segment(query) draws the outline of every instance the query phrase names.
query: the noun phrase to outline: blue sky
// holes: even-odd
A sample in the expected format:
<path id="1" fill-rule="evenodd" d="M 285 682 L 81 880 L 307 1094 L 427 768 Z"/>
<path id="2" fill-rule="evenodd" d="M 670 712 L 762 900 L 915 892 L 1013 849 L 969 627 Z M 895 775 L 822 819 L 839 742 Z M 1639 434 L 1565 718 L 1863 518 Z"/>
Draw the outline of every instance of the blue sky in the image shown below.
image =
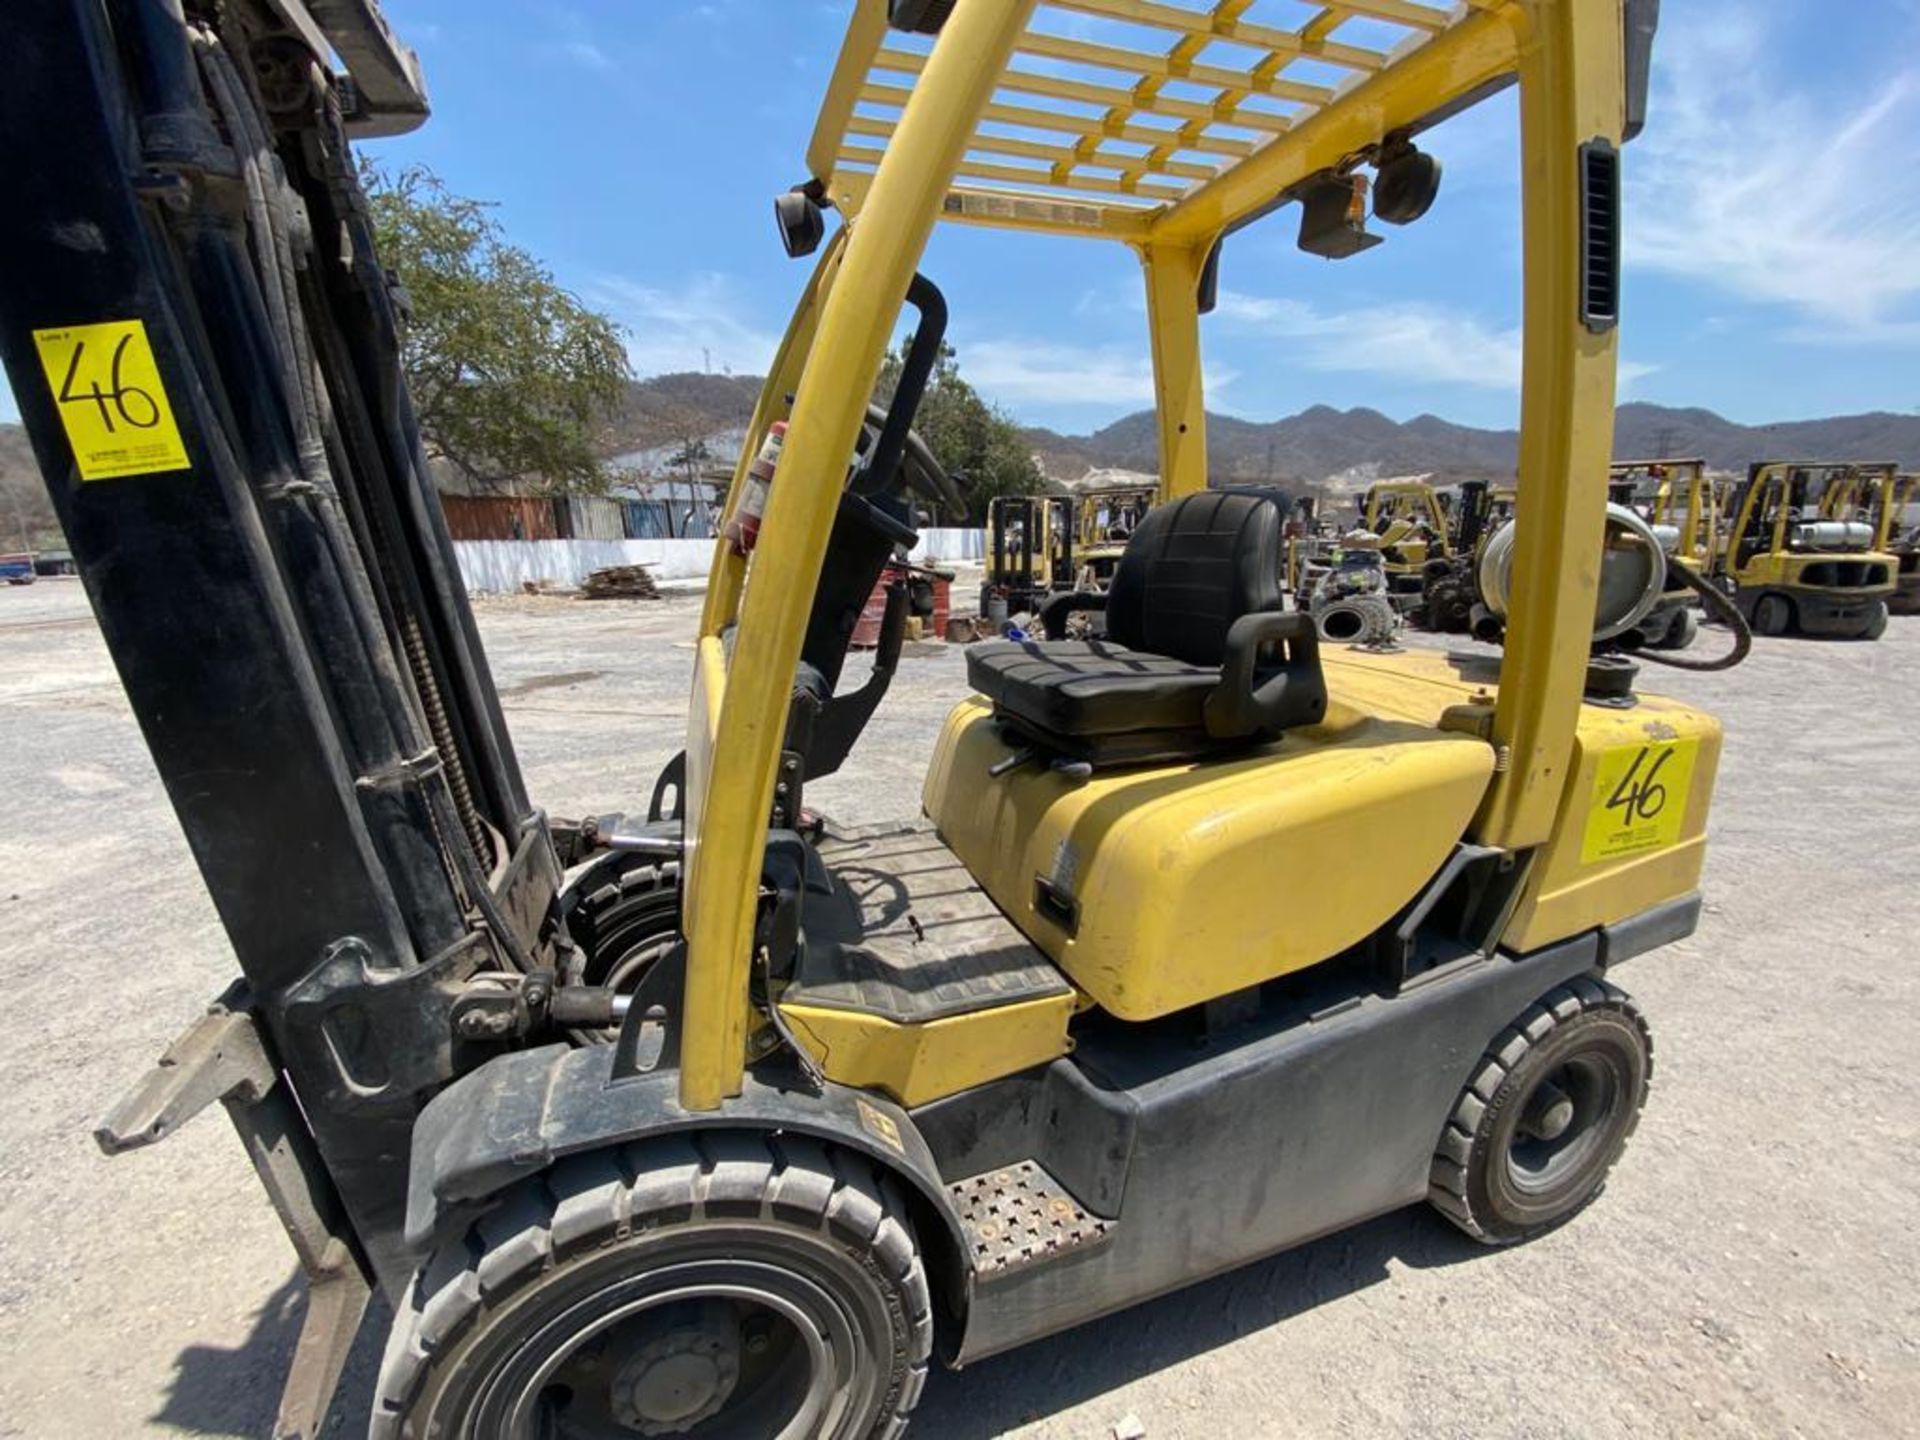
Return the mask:
<path id="1" fill-rule="evenodd" d="M 852 0 L 577 0 L 386 0 L 390 21 L 422 55 L 436 114 L 421 132 L 368 146 L 386 164 L 426 163 L 457 191 L 495 202 L 510 237 L 544 258 L 563 282 L 625 323 L 637 373 L 707 367 L 759 374 L 805 273 L 780 252 L 770 218 L 770 197 L 804 177 L 802 151 Z M 1880 409 L 1920 411 L 1920 178 L 1910 160 L 1920 117 L 1920 0 L 1667 0 L 1649 129 L 1627 152 L 1629 270 L 1623 327 L 1623 397 L 1708 408 L 1747 423 Z M 1228 250 L 1222 304 L 1204 334 L 1214 408 L 1259 420 L 1318 404 L 1370 405 L 1402 420 L 1424 411 L 1480 426 L 1514 424 L 1518 405 L 1519 244 L 1514 96 L 1510 92 L 1432 131 L 1423 143 L 1445 162 L 1445 185 L 1431 215 L 1367 254 L 1332 265 L 1295 250 L 1293 210 L 1240 235 Z M 963 371 L 1021 420 L 1084 431 L 1142 406 L 1151 394 L 1138 264 L 1123 246 L 940 227 L 924 268 L 947 290 Z M 1043 9 L 1041 28 L 1083 36 L 1094 22 Z M 1299 0 L 1257 0 L 1277 20 Z"/>

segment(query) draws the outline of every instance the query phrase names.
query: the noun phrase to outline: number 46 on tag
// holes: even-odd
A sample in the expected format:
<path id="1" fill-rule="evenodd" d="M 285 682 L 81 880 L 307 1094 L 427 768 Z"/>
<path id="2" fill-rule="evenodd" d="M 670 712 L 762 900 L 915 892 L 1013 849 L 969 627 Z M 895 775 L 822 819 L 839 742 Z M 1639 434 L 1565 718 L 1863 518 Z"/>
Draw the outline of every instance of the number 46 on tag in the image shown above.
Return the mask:
<path id="1" fill-rule="evenodd" d="M 1677 843 L 1684 825 L 1699 744 L 1695 738 L 1613 748 L 1600 754 L 1583 839 L 1582 860 L 1591 863 L 1662 848 Z"/>

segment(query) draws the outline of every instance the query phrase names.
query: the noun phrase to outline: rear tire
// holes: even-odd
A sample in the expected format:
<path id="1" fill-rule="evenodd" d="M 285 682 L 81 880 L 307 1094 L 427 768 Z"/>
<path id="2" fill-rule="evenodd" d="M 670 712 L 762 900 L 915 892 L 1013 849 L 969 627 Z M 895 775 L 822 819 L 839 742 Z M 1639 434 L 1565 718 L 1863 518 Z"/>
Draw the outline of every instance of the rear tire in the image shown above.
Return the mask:
<path id="1" fill-rule="evenodd" d="M 1527 1240 L 1568 1220 L 1597 1197 L 1638 1122 L 1652 1070 L 1652 1043 L 1644 1020 L 1628 996 L 1606 982 L 1583 978 L 1549 992 L 1496 1038 L 1460 1096 L 1439 1141 L 1430 1171 L 1429 1202 L 1463 1231 L 1486 1244 L 1501 1245 Z"/>
<path id="2" fill-rule="evenodd" d="M 1889 612 L 1889 608 L 1885 600 L 1875 600 L 1869 612 L 1860 637 L 1867 640 L 1877 640 L 1883 635 L 1887 627 Z"/>
<path id="3" fill-rule="evenodd" d="M 1792 625 L 1793 614 L 1791 605 L 1783 596 L 1768 594 L 1762 596 L 1756 601 L 1753 611 L 1751 629 L 1758 635 L 1773 637 L 1784 635 Z"/>
<path id="4" fill-rule="evenodd" d="M 884 1440 L 902 1433 L 924 1383 L 933 1330 L 928 1283 L 906 1208 L 893 1183 L 866 1161 L 802 1137 L 734 1131 L 671 1138 L 575 1157 L 515 1189 L 465 1237 L 437 1252 L 415 1279 L 397 1313 L 379 1379 L 370 1440 L 629 1440 L 634 1435 L 779 1436 L 784 1440 Z"/>
<path id="5" fill-rule="evenodd" d="M 1652 648 L 1676 651 L 1683 650 L 1691 646 L 1697 637 L 1699 623 L 1698 612 L 1691 608 L 1681 608 L 1675 612 L 1670 624 L 1659 640 L 1653 643 Z"/>

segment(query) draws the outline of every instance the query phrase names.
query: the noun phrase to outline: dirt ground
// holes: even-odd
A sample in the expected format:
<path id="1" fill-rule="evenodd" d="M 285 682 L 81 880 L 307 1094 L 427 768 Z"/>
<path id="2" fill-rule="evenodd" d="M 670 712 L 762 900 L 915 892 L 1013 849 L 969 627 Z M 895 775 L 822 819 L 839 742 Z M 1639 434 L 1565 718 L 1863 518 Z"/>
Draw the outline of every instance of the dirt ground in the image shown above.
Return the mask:
<path id="1" fill-rule="evenodd" d="M 1483 1252 L 1420 1208 L 1403 1212 L 930 1384 L 916 1434 L 1101 1438 L 1130 1416 L 1151 1436 L 1920 1436 L 1920 1037 L 1920 789 L 1920 620 L 1898 620 L 1880 644 L 1760 641 L 1749 664 L 1727 676 L 1657 676 L 1658 688 L 1710 704 L 1728 726 L 1701 932 L 1620 972 L 1655 1027 L 1657 1064 L 1647 1116 L 1603 1201 L 1558 1233 L 1515 1251 Z M 0 1437 L 266 1436 L 304 1301 L 287 1248 L 229 1129 L 211 1115 L 159 1149 L 108 1163 L 88 1138 L 95 1120 L 231 975 L 233 962 L 75 582 L 0 591 L 0 779 L 13 817 L 0 842 Z M 634 805 L 679 740 L 696 602 L 683 597 L 653 604 L 532 599 L 482 603 L 481 620 L 535 797 L 555 814 Z M 908 661 L 851 774 L 815 787 L 809 798 L 851 821 L 911 813 L 936 722 L 964 687 L 960 655 L 929 645 Z M 332 1424 L 339 1435 L 361 1434 L 377 1336 L 363 1335 Z"/>

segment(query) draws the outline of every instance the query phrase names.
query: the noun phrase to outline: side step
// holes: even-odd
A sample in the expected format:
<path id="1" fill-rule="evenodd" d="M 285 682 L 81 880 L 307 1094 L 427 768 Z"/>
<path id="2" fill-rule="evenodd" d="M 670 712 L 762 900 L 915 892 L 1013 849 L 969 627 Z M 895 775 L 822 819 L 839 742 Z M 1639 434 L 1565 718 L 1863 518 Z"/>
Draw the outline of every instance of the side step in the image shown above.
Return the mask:
<path id="1" fill-rule="evenodd" d="M 947 1188 L 968 1240 L 971 1265 L 976 1279 L 991 1280 L 1106 1241 L 1116 1222 L 1091 1214 L 1036 1160 L 1026 1160 L 953 1183 Z"/>

